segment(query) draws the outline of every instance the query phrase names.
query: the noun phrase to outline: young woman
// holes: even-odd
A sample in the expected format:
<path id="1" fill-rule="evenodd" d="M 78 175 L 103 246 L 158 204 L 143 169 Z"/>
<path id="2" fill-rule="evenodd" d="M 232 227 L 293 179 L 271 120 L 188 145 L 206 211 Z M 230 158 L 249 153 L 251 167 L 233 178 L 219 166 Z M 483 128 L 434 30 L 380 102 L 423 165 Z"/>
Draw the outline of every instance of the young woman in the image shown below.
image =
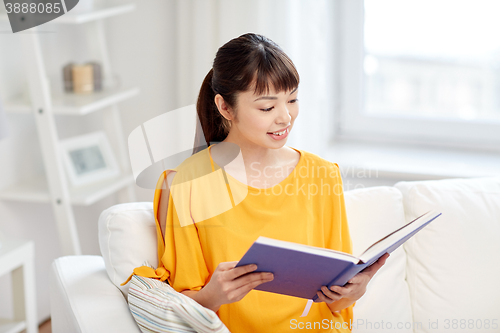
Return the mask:
<path id="1" fill-rule="evenodd" d="M 235 268 L 236 263 L 259 236 L 263 236 L 352 253 L 352 247 L 346 216 L 341 178 L 338 165 L 306 151 L 286 146 L 287 137 L 293 133 L 293 126 L 299 112 L 298 94 L 299 76 L 291 60 L 275 43 L 264 36 L 248 33 L 229 41 L 218 50 L 214 62 L 201 87 L 197 104 L 197 111 L 203 133 L 197 132 L 197 140 L 203 138 L 207 144 L 174 169 L 166 170 L 159 179 L 154 202 L 158 231 L 159 268 L 152 275 L 168 283 L 176 290 L 192 298 L 202 305 L 215 311 L 231 332 L 283 332 L 301 328 L 332 332 L 349 332 L 353 305 L 364 293 L 368 282 L 385 261 L 388 255 L 383 256 L 378 262 L 357 275 L 344 287 L 335 286 L 330 290 L 324 286 L 318 291 L 319 301 L 311 306 L 307 316 L 302 316 L 308 300 L 253 289 L 259 285 L 273 280 L 273 274 L 268 272 L 254 272 L 258 267 L 250 265 Z"/>

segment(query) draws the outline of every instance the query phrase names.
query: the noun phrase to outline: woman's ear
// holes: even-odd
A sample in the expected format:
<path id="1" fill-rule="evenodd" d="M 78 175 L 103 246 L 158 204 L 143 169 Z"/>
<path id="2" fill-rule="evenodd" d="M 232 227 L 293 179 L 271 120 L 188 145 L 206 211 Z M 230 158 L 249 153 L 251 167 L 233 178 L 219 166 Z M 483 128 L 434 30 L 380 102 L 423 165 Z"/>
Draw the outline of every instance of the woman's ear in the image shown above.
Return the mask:
<path id="1" fill-rule="evenodd" d="M 224 98 L 219 94 L 217 94 L 214 99 L 215 103 L 216 104 L 219 111 L 224 118 L 228 120 L 233 120 L 233 116 L 232 111 L 228 106 L 224 100 Z"/>

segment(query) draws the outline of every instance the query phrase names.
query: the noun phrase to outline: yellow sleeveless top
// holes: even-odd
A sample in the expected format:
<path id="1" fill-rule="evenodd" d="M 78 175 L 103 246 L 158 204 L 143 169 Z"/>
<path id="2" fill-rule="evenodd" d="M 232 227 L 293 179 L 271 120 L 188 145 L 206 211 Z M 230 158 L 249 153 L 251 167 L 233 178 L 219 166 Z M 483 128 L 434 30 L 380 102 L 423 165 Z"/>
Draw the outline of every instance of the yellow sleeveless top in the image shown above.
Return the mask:
<path id="1" fill-rule="evenodd" d="M 312 153 L 290 147 L 300 153 L 299 162 L 290 174 L 281 182 L 270 188 L 262 189 L 246 185 L 227 173 L 214 162 L 210 153 L 212 145 L 188 158 L 176 168 L 164 171 L 159 178 L 154 198 L 154 211 L 157 227 L 159 267 L 155 270 L 144 267 L 136 268 L 133 273 L 146 277 L 153 277 L 168 282 L 178 292 L 185 290 L 200 290 L 208 281 L 219 263 L 239 260 L 258 237 L 262 236 L 352 253 L 352 245 L 346 216 L 341 175 L 337 164 L 328 161 Z M 251 290 L 241 301 L 222 305 L 217 314 L 231 332 L 285 332 L 303 329 L 318 332 L 351 332 L 347 327 L 352 321 L 353 305 L 339 312 L 332 312 L 325 303 L 313 303 L 306 317 L 301 317 L 307 303 L 304 299 L 256 290 Z M 164 240 L 158 218 L 158 210 L 162 187 L 166 182 L 167 173 L 177 171 L 171 184 Z"/>

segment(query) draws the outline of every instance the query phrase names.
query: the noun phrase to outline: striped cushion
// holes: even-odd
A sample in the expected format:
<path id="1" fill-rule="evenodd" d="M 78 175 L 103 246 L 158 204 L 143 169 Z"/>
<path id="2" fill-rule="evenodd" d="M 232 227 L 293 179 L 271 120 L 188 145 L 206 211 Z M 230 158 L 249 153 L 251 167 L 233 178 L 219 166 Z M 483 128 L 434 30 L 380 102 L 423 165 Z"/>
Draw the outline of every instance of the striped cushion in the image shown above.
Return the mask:
<path id="1" fill-rule="evenodd" d="M 134 275 L 131 280 L 129 289 L 128 300 L 130 310 L 140 329 L 143 333 L 158 332 L 230 332 L 223 323 L 222 323 L 216 313 L 209 309 L 202 306 L 189 297 L 175 291 L 171 286 L 166 283 L 156 279 L 142 277 Z"/>

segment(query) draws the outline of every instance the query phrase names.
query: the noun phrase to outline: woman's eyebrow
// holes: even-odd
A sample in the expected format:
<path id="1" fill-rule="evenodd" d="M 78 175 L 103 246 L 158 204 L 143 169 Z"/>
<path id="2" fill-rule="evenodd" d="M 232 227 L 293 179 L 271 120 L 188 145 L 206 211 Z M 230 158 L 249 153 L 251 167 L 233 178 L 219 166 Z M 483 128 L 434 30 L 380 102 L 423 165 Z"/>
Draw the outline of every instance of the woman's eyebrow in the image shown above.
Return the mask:
<path id="1" fill-rule="evenodd" d="M 263 96 L 261 97 L 260 97 L 254 100 L 254 102 L 261 99 L 275 100 L 278 98 L 274 96 Z M 297 86 L 295 89 L 291 91 L 290 95 L 294 93 L 298 88 Z"/>

